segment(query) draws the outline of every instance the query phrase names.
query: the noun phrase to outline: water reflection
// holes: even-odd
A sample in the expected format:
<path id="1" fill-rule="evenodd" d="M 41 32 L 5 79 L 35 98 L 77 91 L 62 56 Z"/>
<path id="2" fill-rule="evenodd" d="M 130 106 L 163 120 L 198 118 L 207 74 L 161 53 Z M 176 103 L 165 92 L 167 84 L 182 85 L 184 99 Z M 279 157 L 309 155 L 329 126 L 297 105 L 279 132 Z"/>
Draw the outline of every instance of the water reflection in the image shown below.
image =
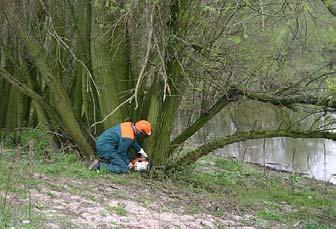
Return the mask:
<path id="1" fill-rule="evenodd" d="M 240 160 L 248 162 L 258 163 L 278 169 L 303 173 L 320 180 L 328 181 L 336 184 L 336 142 L 330 140 L 320 139 L 302 139 L 280 138 L 273 138 L 269 139 L 264 139 L 250 140 L 229 145 L 222 149 L 216 150 L 215 154 L 229 156 L 233 156 Z M 315 121 L 313 116 L 306 118 L 303 122 L 300 118 L 303 114 L 295 113 L 284 109 L 276 108 L 269 104 L 247 101 L 242 103 L 231 106 L 225 109 L 217 115 L 188 141 L 189 144 L 202 144 L 208 142 L 212 139 L 220 137 L 240 131 L 264 129 L 275 129 L 281 127 L 294 126 L 301 129 L 308 128 Z M 185 127 L 189 116 L 189 112 L 181 111 L 177 119 L 177 125 L 176 134 L 182 131 Z"/>

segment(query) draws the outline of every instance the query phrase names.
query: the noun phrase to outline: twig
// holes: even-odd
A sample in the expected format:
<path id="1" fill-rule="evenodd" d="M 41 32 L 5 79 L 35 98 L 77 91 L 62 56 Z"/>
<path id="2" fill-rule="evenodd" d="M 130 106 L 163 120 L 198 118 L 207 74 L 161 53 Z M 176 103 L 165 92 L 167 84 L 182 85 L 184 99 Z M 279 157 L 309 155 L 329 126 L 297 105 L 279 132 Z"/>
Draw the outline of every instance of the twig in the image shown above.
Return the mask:
<path id="1" fill-rule="evenodd" d="M 262 30 L 264 30 L 265 26 L 264 9 L 262 0 L 259 0 L 260 4 L 261 19 L 262 21 Z"/>
<path id="2" fill-rule="evenodd" d="M 266 144 L 266 140 L 264 137 L 263 146 L 263 164 L 264 170 L 263 168 L 264 176 L 265 178 L 267 176 L 266 171 L 265 163 L 266 165 L 265 160 L 265 154 Z"/>
<path id="3" fill-rule="evenodd" d="M 294 189 L 293 182 L 294 177 L 295 173 L 294 168 L 295 170 L 294 163 L 296 154 L 296 150 L 294 147 L 293 151 L 291 163 L 291 168 L 292 172 L 291 183 L 292 189 Z"/>
<path id="4" fill-rule="evenodd" d="M 163 101 L 165 101 L 166 96 L 166 92 L 168 92 L 168 94 L 172 94 L 170 92 L 170 88 L 168 82 L 168 77 L 167 73 L 166 66 L 163 56 L 160 50 L 160 49 L 155 33 L 152 34 L 154 34 L 153 38 L 154 38 L 155 45 L 157 48 L 157 52 L 160 60 L 162 64 L 162 74 L 164 81 L 164 87 L 163 94 L 164 92 Z"/>
<path id="5" fill-rule="evenodd" d="M 31 140 L 29 143 L 29 169 L 28 173 L 29 179 L 33 179 L 33 158 L 34 152 L 33 148 L 34 144 L 34 140 Z M 28 213 L 29 220 L 31 223 L 31 217 L 32 203 L 31 190 L 31 186 L 30 188 L 28 184 L 28 196 L 29 200 Z"/>
<path id="6" fill-rule="evenodd" d="M 153 9 L 151 9 L 150 16 L 150 21 L 151 22 L 147 23 L 148 29 L 148 33 L 147 48 L 145 60 L 140 72 L 135 88 L 134 96 L 136 105 L 135 104 L 135 109 L 139 108 L 138 107 L 138 94 L 141 83 L 144 77 L 144 72 L 148 64 L 148 61 L 152 44 L 153 25 Z"/>
<path id="7" fill-rule="evenodd" d="M 136 95 L 132 95 L 132 96 L 123 102 L 119 105 L 110 113 L 106 116 L 105 116 L 103 120 L 93 123 L 90 127 L 91 128 L 99 124 L 102 124 L 103 123 L 112 115 L 119 109 L 124 105 L 129 102 L 130 103 L 133 99 L 135 96 Z"/>
<path id="8" fill-rule="evenodd" d="M 245 160 L 245 156 L 248 149 L 246 146 L 243 152 L 242 158 L 242 162 L 246 161 Z"/>

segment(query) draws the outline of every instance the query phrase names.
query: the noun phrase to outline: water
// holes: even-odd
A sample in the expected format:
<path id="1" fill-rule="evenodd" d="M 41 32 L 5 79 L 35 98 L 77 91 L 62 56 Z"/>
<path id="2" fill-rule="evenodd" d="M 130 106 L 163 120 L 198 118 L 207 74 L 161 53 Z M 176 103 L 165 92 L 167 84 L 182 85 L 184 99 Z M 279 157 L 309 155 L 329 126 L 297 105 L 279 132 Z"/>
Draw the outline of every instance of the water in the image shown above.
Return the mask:
<path id="1" fill-rule="evenodd" d="M 250 140 L 229 145 L 214 152 L 217 155 L 234 157 L 242 161 L 256 163 L 274 168 L 279 170 L 294 171 L 314 178 L 320 180 L 330 182 L 336 184 L 336 142 L 330 140 L 320 139 L 303 139 L 281 138 L 262 139 Z M 285 109 L 277 108 L 269 104 L 247 101 L 244 102 L 234 105 L 224 109 L 190 139 L 186 142 L 192 145 L 197 144 L 202 144 L 210 141 L 215 138 L 222 137 L 233 133 L 237 131 L 245 131 L 253 129 L 275 129 L 281 127 L 289 126 L 301 129 L 308 129 L 314 122 L 316 115 L 310 116 L 303 120 L 302 117 L 307 115 L 302 112 L 292 112 Z M 185 127 L 189 114 L 181 111 L 177 120 L 177 125 L 176 133 L 181 132 Z"/>

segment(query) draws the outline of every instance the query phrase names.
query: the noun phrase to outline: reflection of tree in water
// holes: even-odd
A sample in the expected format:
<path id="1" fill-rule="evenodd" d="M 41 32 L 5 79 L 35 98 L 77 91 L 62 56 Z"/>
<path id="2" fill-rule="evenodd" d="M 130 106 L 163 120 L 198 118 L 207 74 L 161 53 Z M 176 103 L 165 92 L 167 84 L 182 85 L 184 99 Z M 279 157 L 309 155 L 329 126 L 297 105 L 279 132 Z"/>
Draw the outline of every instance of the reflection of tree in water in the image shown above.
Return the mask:
<path id="1" fill-rule="evenodd" d="M 280 109 L 274 107 L 269 104 L 251 101 L 246 101 L 241 103 L 240 103 L 230 107 L 228 110 L 229 112 L 231 121 L 233 122 L 237 130 L 237 132 L 250 130 L 273 129 L 278 127 L 279 123 L 277 117 Z"/>

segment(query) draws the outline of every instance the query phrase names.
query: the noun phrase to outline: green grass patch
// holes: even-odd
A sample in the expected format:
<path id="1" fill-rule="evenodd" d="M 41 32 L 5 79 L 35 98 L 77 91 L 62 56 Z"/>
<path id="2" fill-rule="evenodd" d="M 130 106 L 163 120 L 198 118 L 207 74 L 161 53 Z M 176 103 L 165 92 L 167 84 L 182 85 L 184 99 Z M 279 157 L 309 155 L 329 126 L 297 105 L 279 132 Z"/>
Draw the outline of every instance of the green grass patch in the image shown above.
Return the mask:
<path id="1" fill-rule="evenodd" d="M 275 211 L 269 210 L 270 209 L 266 209 L 264 210 L 258 211 L 257 210 L 256 215 L 259 217 L 266 220 L 271 220 L 280 221 L 278 222 L 284 221 L 285 218 L 286 217 L 282 215 Z"/>
<path id="2" fill-rule="evenodd" d="M 35 172 L 49 175 L 54 176 L 61 176 L 75 178 L 83 178 L 87 179 L 92 178 L 99 176 L 96 172 L 88 170 L 84 164 L 80 161 L 79 161 L 77 156 L 73 154 L 67 153 L 60 152 L 52 154 L 49 158 L 47 162 L 42 160 L 37 162 L 34 166 L 34 170 Z"/>
<path id="3" fill-rule="evenodd" d="M 106 207 L 106 209 L 108 212 L 115 213 L 121 216 L 127 216 L 127 212 L 128 213 L 124 206 L 119 206 L 120 205 L 116 206 L 112 206 Z"/>
<path id="4" fill-rule="evenodd" d="M 27 205 L 12 205 L 8 203 L 7 202 L 6 208 L 3 208 L 3 200 L 2 202 L 0 201 L 1 206 L 0 209 L 0 228 L 9 228 L 13 227 L 24 228 L 39 228 L 39 224 L 45 219 L 45 217 L 37 213 L 33 213 L 32 208 L 34 207 Z"/>
<path id="5" fill-rule="evenodd" d="M 209 198 L 219 199 L 229 199 L 232 205 L 236 206 L 240 209 L 246 209 L 255 213 L 255 217 L 259 218 L 263 220 L 276 221 L 290 225 L 293 222 L 302 221 L 303 225 L 309 225 L 311 220 L 322 225 L 336 225 L 336 214 L 334 209 L 336 205 L 335 190 L 335 186 L 328 188 L 325 183 L 323 189 L 320 182 L 311 182 L 310 180 L 288 174 L 269 171 L 234 160 L 209 156 L 192 165 L 190 169 L 180 174 L 180 179 L 183 179 L 193 192 L 200 189 L 209 193 Z"/>

